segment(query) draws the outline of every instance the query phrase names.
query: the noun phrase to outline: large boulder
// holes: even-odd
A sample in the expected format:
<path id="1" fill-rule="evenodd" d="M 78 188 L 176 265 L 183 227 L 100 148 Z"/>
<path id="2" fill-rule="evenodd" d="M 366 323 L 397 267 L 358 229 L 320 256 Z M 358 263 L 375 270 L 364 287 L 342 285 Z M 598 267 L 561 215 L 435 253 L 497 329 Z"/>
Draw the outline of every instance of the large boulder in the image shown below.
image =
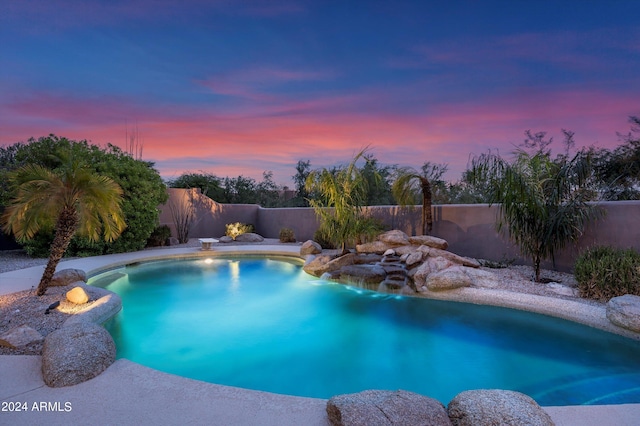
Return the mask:
<path id="1" fill-rule="evenodd" d="M 421 265 L 414 269 L 410 274 L 415 282 L 418 289 L 423 286 L 426 285 L 426 281 L 429 275 L 444 270 L 449 267 L 453 266 L 453 263 L 447 259 L 443 257 L 428 257 Z"/>
<path id="2" fill-rule="evenodd" d="M 397 246 L 380 241 L 375 241 L 367 243 L 361 244 L 356 245 L 356 253 L 369 253 L 382 254 L 386 252 L 387 250 L 392 249 Z"/>
<path id="3" fill-rule="evenodd" d="M 322 248 L 320 244 L 316 242 L 311 240 L 307 240 L 307 241 L 303 243 L 300 249 L 300 255 L 304 256 L 312 254 L 318 254 L 322 253 Z"/>
<path id="4" fill-rule="evenodd" d="M 408 253 L 402 258 L 407 266 L 407 267 L 411 267 L 420 263 L 423 259 L 423 253 L 419 251 L 413 251 L 415 252 Z"/>
<path id="5" fill-rule="evenodd" d="M 414 245 L 423 245 L 444 250 L 448 249 L 448 242 L 443 239 L 431 236 L 425 235 L 421 235 L 419 236 L 415 236 L 409 237 L 409 242 Z"/>
<path id="6" fill-rule="evenodd" d="M 460 266 L 453 266 L 443 270 L 429 274 L 426 279 L 425 285 L 429 291 L 437 291 L 450 290 L 458 288 L 471 286 L 472 283 L 470 278 Z"/>
<path id="7" fill-rule="evenodd" d="M 458 426 L 496 425 L 550 426 L 554 424 L 550 417 L 533 399 L 526 395 L 518 392 L 505 390 L 470 390 L 458 394 L 448 405 L 448 415 L 453 425 Z"/>
<path id="8" fill-rule="evenodd" d="M 626 294 L 626 295 L 615 297 L 609 300 L 606 309 L 606 316 L 612 323 L 620 327 L 636 332 L 640 332 L 640 296 Z"/>
<path id="9" fill-rule="evenodd" d="M 38 331 L 26 325 L 21 325 L 11 329 L 0 335 L 0 346 L 4 346 L 13 349 L 22 349 L 32 344 L 41 342 L 44 338 Z"/>
<path id="10" fill-rule="evenodd" d="M 396 391 L 369 390 L 358 393 L 334 396 L 328 402 L 326 408 L 330 423 L 335 426 L 375 426 L 392 425 L 421 426 L 447 426 L 451 424 L 444 406 L 437 400 L 411 392 L 400 390 Z"/>
<path id="11" fill-rule="evenodd" d="M 336 271 L 345 266 L 354 264 L 356 256 L 353 252 L 336 258 L 325 255 L 319 255 L 303 266 L 304 271 L 312 275 L 319 277 L 323 275 L 324 273 Z"/>
<path id="12" fill-rule="evenodd" d="M 264 241 L 264 239 L 261 235 L 254 233 L 244 233 L 237 236 L 236 235 L 235 241 L 240 242 L 260 242 Z"/>
<path id="13" fill-rule="evenodd" d="M 58 387 L 71 386 L 88 380 L 100 374 L 115 361 L 116 349 L 115 344 L 111 336 L 103 327 L 90 322 L 81 322 L 70 325 L 66 325 L 48 335 L 45 339 L 42 354 L 42 372 L 45 383 L 51 387 Z"/>
<path id="14" fill-rule="evenodd" d="M 341 280 L 359 283 L 372 284 L 377 284 L 384 280 L 386 276 L 386 273 L 383 267 L 376 265 L 355 264 L 345 266 L 339 269 L 339 276 Z"/>
<path id="15" fill-rule="evenodd" d="M 59 271 L 54 274 L 51 281 L 49 285 L 52 286 L 65 286 L 79 281 L 83 282 L 87 282 L 87 278 L 86 274 L 83 270 L 75 269 L 64 269 Z"/>
<path id="16" fill-rule="evenodd" d="M 378 236 L 378 240 L 393 246 L 401 246 L 410 244 L 408 235 L 402 231 L 398 230 L 392 230 L 384 233 Z"/>
<path id="17" fill-rule="evenodd" d="M 478 268 L 482 265 L 476 260 L 471 258 L 464 257 L 448 251 L 426 246 L 422 246 L 418 249 L 424 251 L 431 257 L 444 257 L 454 263 L 457 264 L 469 267 Z"/>

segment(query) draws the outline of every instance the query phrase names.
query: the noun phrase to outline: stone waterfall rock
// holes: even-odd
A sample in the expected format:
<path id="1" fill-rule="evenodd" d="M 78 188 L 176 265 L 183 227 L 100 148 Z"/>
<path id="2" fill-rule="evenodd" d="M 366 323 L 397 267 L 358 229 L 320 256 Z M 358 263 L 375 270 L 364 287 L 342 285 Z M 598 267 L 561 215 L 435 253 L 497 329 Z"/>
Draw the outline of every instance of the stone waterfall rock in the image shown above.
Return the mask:
<path id="1" fill-rule="evenodd" d="M 379 265 L 371 265 L 358 264 L 354 265 L 348 265 L 341 268 L 339 271 L 338 279 L 352 282 L 368 284 L 377 284 L 386 278 L 386 271 Z"/>
<path id="2" fill-rule="evenodd" d="M 409 242 L 413 245 L 419 245 L 417 246 L 423 245 L 439 249 L 446 250 L 448 247 L 448 242 L 443 239 L 431 236 L 425 235 L 415 236 L 409 237 Z"/>
<path id="3" fill-rule="evenodd" d="M 422 426 L 450 426 L 451 422 L 443 405 L 435 399 L 403 390 L 394 391 L 374 390 L 368 390 L 363 392 L 334 396 L 328 402 L 326 408 L 330 423 L 335 426 L 378 426 L 391 425 Z"/>
<path id="4" fill-rule="evenodd" d="M 315 276 L 320 276 L 325 273 L 336 271 L 345 266 L 354 264 L 356 255 L 354 253 L 350 253 L 336 258 L 326 255 L 319 255 L 303 266 L 303 270 L 308 273 Z"/>
<path id="5" fill-rule="evenodd" d="M 470 390 L 458 394 L 448 405 L 448 414 L 453 426 L 505 425 L 550 426 L 554 424 L 551 418 L 533 399 L 526 395 L 518 392 L 505 390 Z"/>
<path id="6" fill-rule="evenodd" d="M 396 246 L 409 245 L 410 243 L 409 238 L 405 232 L 398 230 L 392 230 L 381 234 L 378 238 L 379 241 L 386 243 L 392 246 Z"/>
<path id="7" fill-rule="evenodd" d="M 472 285 L 472 282 L 469 276 L 464 271 L 462 266 L 453 266 L 431 274 L 426 277 L 425 286 L 432 291 L 437 291 L 450 290 L 462 287 L 468 287 Z"/>
<path id="8" fill-rule="evenodd" d="M 300 249 L 300 253 L 303 257 L 304 256 L 312 254 L 318 254 L 322 253 L 322 248 L 320 244 L 312 240 L 307 240 L 307 241 L 303 243 Z"/>

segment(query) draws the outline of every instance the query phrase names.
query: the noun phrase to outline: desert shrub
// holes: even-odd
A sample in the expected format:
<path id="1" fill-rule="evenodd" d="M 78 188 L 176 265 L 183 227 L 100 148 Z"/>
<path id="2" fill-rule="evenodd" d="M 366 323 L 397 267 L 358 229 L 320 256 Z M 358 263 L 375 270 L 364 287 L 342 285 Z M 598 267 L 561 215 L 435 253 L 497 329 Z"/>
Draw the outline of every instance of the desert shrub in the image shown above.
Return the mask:
<path id="1" fill-rule="evenodd" d="M 147 246 L 152 247 L 165 246 L 167 241 L 171 236 L 171 231 L 168 225 L 162 225 L 155 228 L 150 236 L 147 241 Z"/>
<path id="2" fill-rule="evenodd" d="M 282 228 L 279 233 L 279 241 L 283 243 L 292 242 L 296 242 L 295 234 L 293 230 L 289 228 Z"/>
<path id="3" fill-rule="evenodd" d="M 239 222 L 235 222 L 237 223 L 225 224 L 226 230 L 226 235 L 235 239 L 239 235 L 246 233 L 254 232 L 255 227 L 251 224 L 246 224 Z"/>
<path id="4" fill-rule="evenodd" d="M 640 254 L 632 249 L 618 249 L 610 247 L 594 247 L 581 254 L 576 261 L 574 269 L 574 274 L 579 286 L 579 290 L 582 297 L 604 301 L 614 297 L 626 294 L 640 295 Z"/>

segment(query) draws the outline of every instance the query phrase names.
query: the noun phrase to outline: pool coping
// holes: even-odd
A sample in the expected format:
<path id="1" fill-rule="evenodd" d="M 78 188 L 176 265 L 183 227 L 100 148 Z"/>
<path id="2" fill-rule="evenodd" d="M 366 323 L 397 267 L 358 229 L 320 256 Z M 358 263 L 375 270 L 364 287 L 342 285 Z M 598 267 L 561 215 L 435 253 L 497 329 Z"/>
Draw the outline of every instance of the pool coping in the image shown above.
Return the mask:
<path id="1" fill-rule="evenodd" d="M 106 416 L 108 423 L 129 424 L 152 421 L 157 424 L 194 423 L 253 424 L 328 424 L 325 408 L 326 400 L 283 395 L 206 383 L 156 371 L 124 359 L 118 360 L 98 377 L 77 385 L 63 388 L 48 388 L 42 380 L 40 356 L 0 355 L 0 374 L 3 384 L 0 394 L 0 401 L 27 401 L 28 412 L 0 412 L 0 423 L 25 424 L 45 421 L 49 424 L 65 424 L 76 421 L 85 422 L 91 418 Z M 88 276 L 136 262 L 166 259 L 234 255 L 267 254 L 302 258 L 299 245 L 234 245 L 226 246 L 218 244 L 208 251 L 193 247 L 152 250 L 62 261 L 57 269 L 73 268 L 84 269 Z M 426 297 L 525 309 L 545 314 L 558 313 L 553 309 L 569 309 L 568 319 L 601 328 L 606 327 L 603 321 L 604 309 L 574 301 L 531 295 L 503 295 L 510 292 L 468 288 Z M 640 417 L 640 404 L 544 407 L 557 425 L 634 425 Z M 36 287 L 44 269 L 43 265 L 0 274 L 0 295 Z M 47 407 L 61 410 L 33 411 L 33 402 L 53 403 Z M 69 402 L 72 409 L 64 412 L 64 402 Z"/>

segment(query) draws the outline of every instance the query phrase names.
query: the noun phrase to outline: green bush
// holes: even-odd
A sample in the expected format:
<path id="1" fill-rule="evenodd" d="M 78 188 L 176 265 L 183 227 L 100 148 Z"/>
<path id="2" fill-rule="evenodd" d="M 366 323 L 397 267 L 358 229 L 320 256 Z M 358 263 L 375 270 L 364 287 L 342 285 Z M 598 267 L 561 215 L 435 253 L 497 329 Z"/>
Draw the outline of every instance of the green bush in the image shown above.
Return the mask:
<path id="1" fill-rule="evenodd" d="M 296 242 L 295 234 L 293 230 L 289 228 L 282 228 L 279 233 L 279 240 L 281 243 Z"/>
<path id="2" fill-rule="evenodd" d="M 53 169 L 60 167 L 60 163 L 48 154 L 60 151 L 71 151 L 75 157 L 90 165 L 95 172 L 113 179 L 125 191 L 122 207 L 127 227 L 117 240 L 109 243 L 101 241 L 93 243 L 75 236 L 66 252 L 66 256 L 89 256 L 140 250 L 144 248 L 149 237 L 158 223 L 159 212 L 157 207 L 166 202 L 168 197 L 166 188 L 159 173 L 153 168 L 153 163 L 136 159 L 116 146 L 110 144 L 103 148 L 93 145 L 86 141 L 75 141 L 53 135 L 36 139 L 31 139 L 26 143 L 19 143 L 0 149 L 0 180 L 4 178 L 5 172 L 13 170 L 26 164 L 36 164 Z M 24 243 L 24 248 L 30 255 L 38 257 L 48 257 L 50 245 L 53 239 L 53 230 L 42 230 L 31 240 Z M 3 179 L 0 183 L 0 212 L 13 196 L 11 190 Z"/>
<path id="3" fill-rule="evenodd" d="M 155 228 L 150 236 L 147 241 L 147 247 L 152 247 L 165 246 L 167 241 L 171 236 L 171 231 L 168 225 L 162 225 Z"/>
<path id="4" fill-rule="evenodd" d="M 249 233 L 254 232 L 254 226 L 251 224 L 246 224 L 239 222 L 235 222 L 237 223 L 226 224 L 226 235 L 233 238 L 235 240 L 237 236 L 245 233 Z"/>
<path id="5" fill-rule="evenodd" d="M 614 297 L 626 294 L 640 295 L 640 254 L 632 249 L 623 250 L 610 247 L 594 247 L 581 254 L 576 261 L 574 271 L 575 277 L 579 285 L 579 290 L 582 297 L 604 301 Z"/>

